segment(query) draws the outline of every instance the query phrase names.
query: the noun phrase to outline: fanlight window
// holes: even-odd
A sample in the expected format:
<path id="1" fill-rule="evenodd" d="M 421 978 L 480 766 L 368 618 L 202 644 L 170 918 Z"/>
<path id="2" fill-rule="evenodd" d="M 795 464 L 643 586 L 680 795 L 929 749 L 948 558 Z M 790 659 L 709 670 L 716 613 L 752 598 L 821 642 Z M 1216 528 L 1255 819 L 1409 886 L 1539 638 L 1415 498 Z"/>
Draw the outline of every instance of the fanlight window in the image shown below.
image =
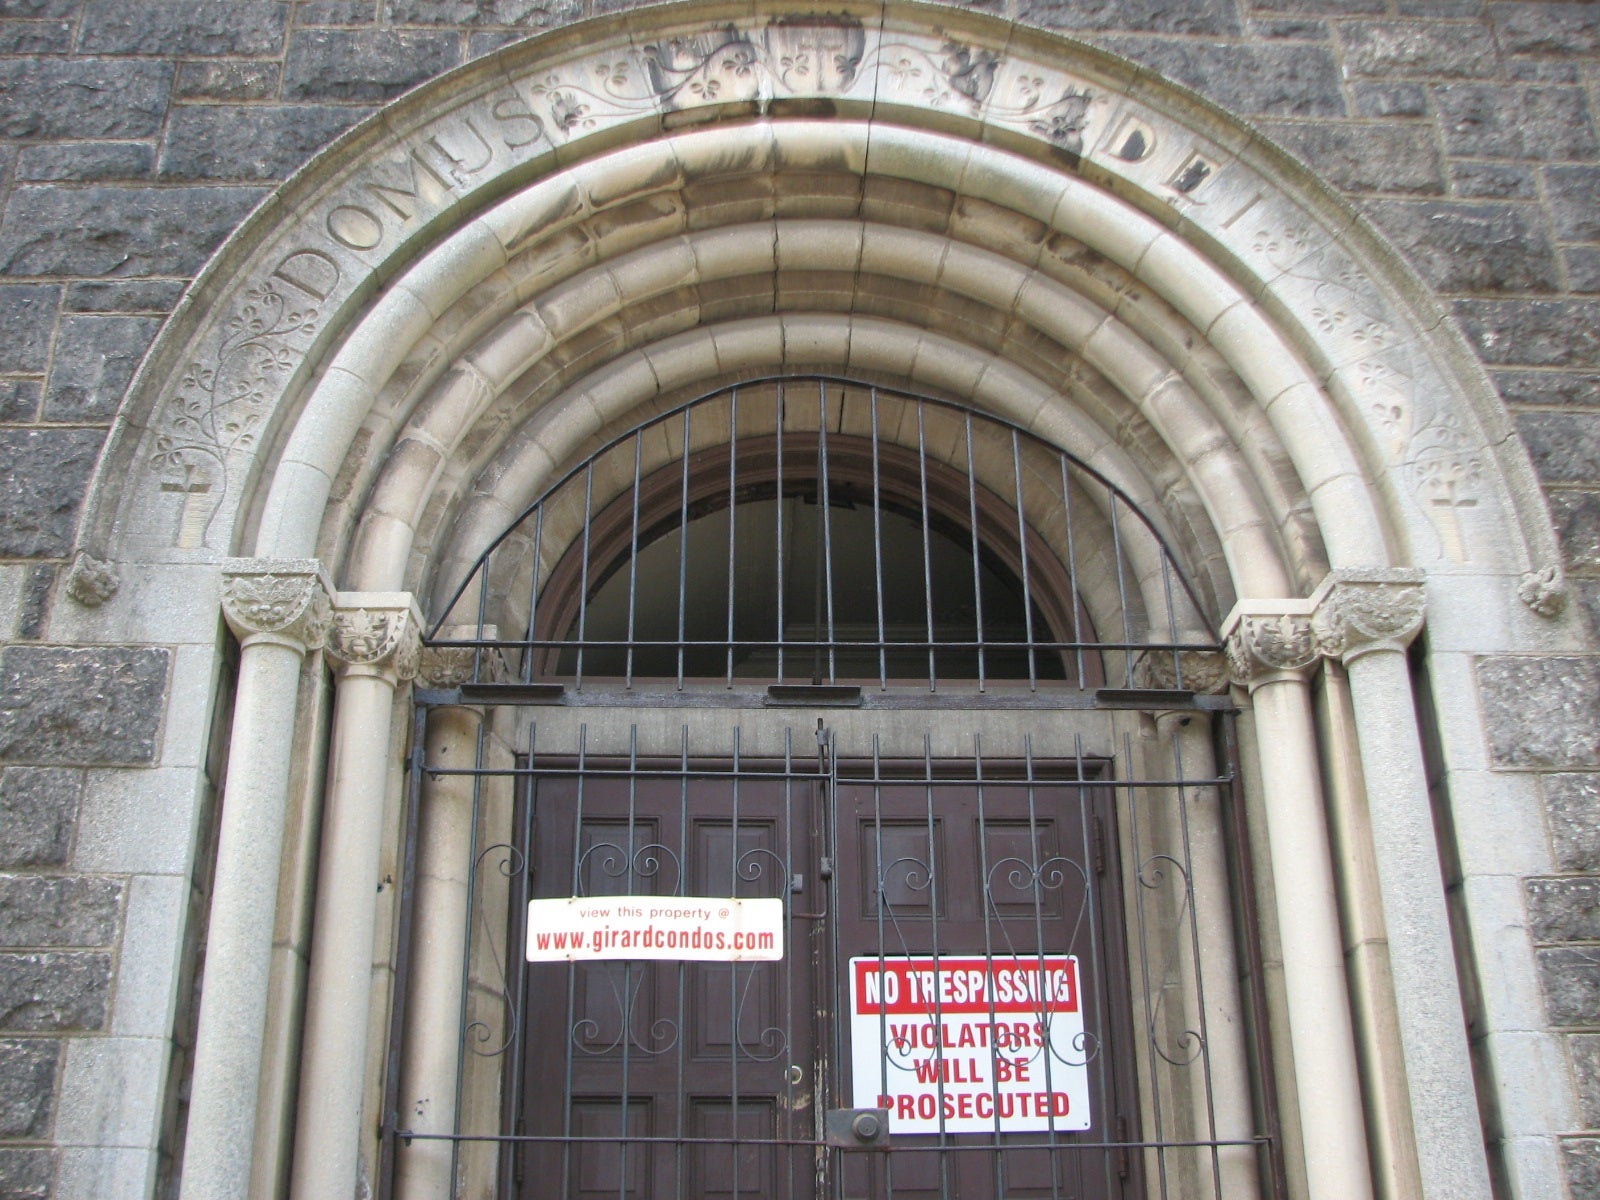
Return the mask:
<path id="1" fill-rule="evenodd" d="M 699 681 L 922 686 L 1128 687 L 1139 661 L 1165 655 L 1181 678 L 1181 650 L 1216 645 L 1199 603 L 1154 526 L 1101 474 L 1022 429 L 968 408 L 884 388 L 824 377 L 789 377 L 728 387 L 662 413 L 605 445 L 549 488 L 476 563 L 432 637 L 447 625 L 476 624 L 480 636 L 454 642 L 514 649 L 519 661 L 502 665 L 524 682 L 637 685 Z"/>

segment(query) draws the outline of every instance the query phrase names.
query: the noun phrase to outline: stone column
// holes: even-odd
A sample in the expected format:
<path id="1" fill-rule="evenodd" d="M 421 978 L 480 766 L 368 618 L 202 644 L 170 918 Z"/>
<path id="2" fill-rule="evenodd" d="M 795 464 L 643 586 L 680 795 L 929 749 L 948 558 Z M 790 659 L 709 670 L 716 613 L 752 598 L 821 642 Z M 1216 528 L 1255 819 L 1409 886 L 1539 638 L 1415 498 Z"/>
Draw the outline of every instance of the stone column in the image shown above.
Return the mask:
<path id="1" fill-rule="evenodd" d="M 1309 1200 L 1365 1200 L 1372 1192 L 1359 1076 L 1328 830 L 1322 794 L 1308 676 L 1318 657 L 1307 601 L 1241 602 L 1228 624 L 1228 652 L 1236 681 L 1249 689 L 1257 733 L 1258 755 L 1273 867 L 1294 1071 L 1299 1100 Z"/>
<path id="2" fill-rule="evenodd" d="M 473 863 L 474 779 L 468 776 L 444 775 L 425 778 L 419 817 L 411 964 L 399 1101 L 399 1128 L 415 1133 L 448 1134 L 455 1132 L 457 1086 L 460 1069 L 460 1035 L 464 1013 L 463 974 L 468 942 L 468 901 Z M 396 1195 L 403 1200 L 436 1200 L 454 1195 L 455 1144 L 444 1140 L 414 1140 L 399 1146 Z M 428 715 L 426 761 L 430 766 L 471 767 L 477 762 L 483 710 L 462 706 L 433 708 Z M 470 647 L 423 651 L 421 678 L 432 687 L 454 687 L 473 678 L 474 652 Z M 475 626 L 467 636 L 480 636 Z"/>
<path id="3" fill-rule="evenodd" d="M 1405 650 L 1422 626 L 1426 604 L 1421 571 L 1392 569 L 1334 571 L 1317 592 L 1314 628 L 1322 652 L 1340 658 L 1347 670 L 1368 804 L 1400 1037 L 1423 1191 L 1428 1200 L 1488 1200 L 1490 1189 L 1433 817 Z"/>
<path id="4" fill-rule="evenodd" d="M 319 564 L 313 560 L 238 560 L 224 564 L 222 602 L 225 619 L 242 643 L 207 939 L 181 1189 L 182 1200 L 247 1200 L 251 1173 L 266 1022 L 274 924 L 301 670 L 306 653 L 322 647 L 331 619 L 330 588 Z"/>
<path id="5" fill-rule="evenodd" d="M 418 612 L 408 593 L 338 593 L 328 652 L 339 667 L 311 952 L 291 1195 L 298 1200 L 356 1196 L 361 1141 L 374 1135 L 376 1120 L 364 1122 L 366 1059 L 384 803 L 391 759 L 399 752 L 390 742 L 394 695 L 398 684 L 415 676 L 420 652 Z"/>
<path id="6" fill-rule="evenodd" d="M 1188 1101 L 1193 1114 L 1192 1136 L 1198 1140 L 1237 1140 L 1247 1144 L 1255 1132 L 1243 999 L 1240 993 L 1227 855 L 1228 834 L 1216 787 L 1189 786 L 1183 796 L 1183 826 L 1172 831 L 1174 844 L 1186 850 L 1184 862 L 1190 888 L 1195 939 L 1201 949 L 1198 963 L 1185 953 L 1180 960 L 1193 977 L 1184 981 L 1204 1019 L 1205 1041 L 1203 1048 L 1209 1081 L 1190 1072 Z M 1175 711 L 1158 714 L 1155 727 L 1168 756 L 1157 760 L 1155 771 L 1191 781 L 1216 777 L 1216 763 L 1209 714 L 1195 711 Z M 1170 653 L 1149 655 L 1137 676 L 1140 687 L 1171 689 L 1181 686 L 1202 695 L 1226 691 L 1230 676 L 1226 656 L 1215 652 L 1183 652 L 1179 664 Z M 1214 1168 L 1222 1198 L 1258 1196 L 1257 1152 L 1250 1144 L 1218 1149 Z M 1214 1172 L 1209 1151 L 1196 1155 L 1196 1195 L 1211 1195 Z M 1190 930 L 1183 928 L 1175 935 L 1187 942 Z"/>

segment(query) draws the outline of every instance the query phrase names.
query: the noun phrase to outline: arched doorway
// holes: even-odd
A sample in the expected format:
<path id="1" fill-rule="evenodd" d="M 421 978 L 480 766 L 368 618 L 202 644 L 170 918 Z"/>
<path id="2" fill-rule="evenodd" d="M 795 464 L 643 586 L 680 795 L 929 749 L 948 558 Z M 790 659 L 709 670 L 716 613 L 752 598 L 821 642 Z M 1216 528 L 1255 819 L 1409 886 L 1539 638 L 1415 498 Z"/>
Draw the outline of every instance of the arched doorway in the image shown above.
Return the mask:
<path id="1" fill-rule="evenodd" d="M 453 825 L 453 862 L 419 829 L 427 877 L 401 880 L 417 904 L 396 1031 L 390 1148 L 396 1195 L 419 1195 L 443 1176 L 509 1196 L 1281 1195 L 1283 1173 L 1254 918 L 1236 919 L 1235 900 L 1251 893 L 1249 850 L 1242 845 L 1219 641 L 1153 523 L 1100 473 L 1022 429 L 966 406 L 843 378 L 791 376 L 745 382 L 670 407 L 577 461 L 504 530 L 462 580 L 427 644 L 456 658 L 454 686 L 418 692 L 422 713 L 474 711 L 475 738 L 434 736 L 413 767 L 415 794 L 472 793 L 471 821 Z M 634 938 L 711 936 L 712 913 L 756 899 L 774 902 L 773 954 L 757 959 L 634 942 Z M 441 1075 L 436 1041 L 464 1049 Z M 666 931 L 677 911 L 707 924 Z"/>

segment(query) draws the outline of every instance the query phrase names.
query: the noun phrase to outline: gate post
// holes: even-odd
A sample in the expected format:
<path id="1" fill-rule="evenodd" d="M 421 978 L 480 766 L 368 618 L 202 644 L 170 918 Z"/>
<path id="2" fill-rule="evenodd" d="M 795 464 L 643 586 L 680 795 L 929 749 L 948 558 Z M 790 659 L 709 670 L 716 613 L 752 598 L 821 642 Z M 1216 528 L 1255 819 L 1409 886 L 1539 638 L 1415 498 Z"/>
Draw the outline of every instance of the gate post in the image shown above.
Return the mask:
<path id="1" fill-rule="evenodd" d="M 1240 602 L 1224 627 L 1235 681 L 1248 688 L 1255 719 L 1284 972 L 1286 999 L 1310 1200 L 1362 1200 L 1373 1196 L 1358 1068 L 1328 827 L 1319 773 L 1309 676 L 1320 655 L 1311 626 L 1312 605 L 1304 600 Z"/>
<path id="2" fill-rule="evenodd" d="M 468 943 L 469 904 L 474 838 L 474 776 L 424 774 L 421 791 L 409 979 L 399 981 L 406 991 L 397 1116 L 405 1132 L 449 1135 L 456 1131 L 462 1021 L 465 1005 L 463 986 Z M 405 1142 L 398 1148 L 396 1196 L 402 1200 L 437 1200 L 455 1195 L 456 1144 L 450 1141 L 428 1139 Z M 485 715 L 481 706 L 451 705 L 428 708 L 423 765 L 468 769 L 479 763 L 479 742 Z M 471 648 L 424 649 L 420 677 L 431 688 L 454 688 L 473 679 L 475 653 Z M 494 626 L 442 632 L 441 636 L 496 637 Z"/>
<path id="3" fill-rule="evenodd" d="M 338 593 L 328 652 L 340 665 L 333 721 L 329 789 L 325 807 L 310 964 L 291 1195 L 297 1200 L 319 1200 L 356 1195 L 360 1146 L 369 1129 L 363 1123 L 367 1077 L 367 1049 L 383 813 L 394 749 L 391 738 L 394 693 L 399 683 L 415 676 L 419 653 L 419 613 L 409 593 Z"/>

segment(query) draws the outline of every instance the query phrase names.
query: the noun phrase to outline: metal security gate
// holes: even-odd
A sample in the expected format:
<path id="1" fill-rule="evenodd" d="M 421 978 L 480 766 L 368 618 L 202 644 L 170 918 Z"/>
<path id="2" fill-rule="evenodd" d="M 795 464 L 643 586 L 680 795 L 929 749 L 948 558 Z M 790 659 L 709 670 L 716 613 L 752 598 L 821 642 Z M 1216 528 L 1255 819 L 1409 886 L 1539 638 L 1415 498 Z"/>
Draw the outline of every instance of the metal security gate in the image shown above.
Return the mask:
<path id="1" fill-rule="evenodd" d="M 878 738 L 846 756 L 828 724 L 766 732 L 758 755 L 739 725 L 714 738 L 682 726 L 666 754 L 660 729 L 604 722 L 610 737 L 594 737 L 583 722 L 552 737 L 532 721 L 524 754 L 502 767 L 415 762 L 418 779 L 471 778 L 490 827 L 493 788 L 508 789 L 510 837 L 474 847 L 467 985 L 483 1002 L 463 1016 L 459 1112 L 489 1110 L 469 1093 L 492 1092 L 493 1125 L 462 1119 L 448 1139 L 467 1157 L 493 1149 L 493 1196 L 664 1198 L 723 1196 L 831 1198 L 1224 1196 L 1221 1167 L 1229 1154 L 1258 1159 L 1263 1195 L 1272 1195 L 1275 1146 L 1258 1079 L 1256 1131 L 1246 1139 L 1217 1132 L 1205 999 L 1196 993 L 1203 955 L 1189 829 L 1197 796 L 1216 809 L 1204 818 L 1236 822 L 1231 772 L 1138 779 L 1131 739 L 1117 756 L 1034 756 L 1030 736 L 992 756 L 979 738 L 966 756 L 885 754 Z M 783 958 L 772 962 L 636 961 L 628 958 L 521 964 L 528 900 L 564 896 L 670 902 L 686 897 L 773 897 L 783 902 Z M 1072 965 L 1070 1012 L 1052 987 L 1066 961 Z M 887 1109 L 887 1127 L 860 1137 L 856 1119 Z M 411 1132 L 397 1112 L 389 1132 L 397 1144 Z M 1226 735 L 1230 714 L 1208 713 Z"/>
<path id="2" fill-rule="evenodd" d="M 424 641 L 435 665 L 419 688 L 380 1195 L 514 1198 L 768 1196 L 837 1200 L 937 1197 L 1278 1197 L 1284 1194 L 1260 957 L 1232 729 L 1212 612 L 1227 607 L 1181 571 L 1156 522 L 1102 475 L 1022 428 L 962 405 L 844 379 L 757 379 L 665 409 L 598 448 L 547 487 L 468 570 Z M 574 902 L 616 924 L 600 937 L 614 951 L 656 913 L 781 912 L 776 959 L 570 952 L 562 961 L 523 962 L 532 901 Z"/>

